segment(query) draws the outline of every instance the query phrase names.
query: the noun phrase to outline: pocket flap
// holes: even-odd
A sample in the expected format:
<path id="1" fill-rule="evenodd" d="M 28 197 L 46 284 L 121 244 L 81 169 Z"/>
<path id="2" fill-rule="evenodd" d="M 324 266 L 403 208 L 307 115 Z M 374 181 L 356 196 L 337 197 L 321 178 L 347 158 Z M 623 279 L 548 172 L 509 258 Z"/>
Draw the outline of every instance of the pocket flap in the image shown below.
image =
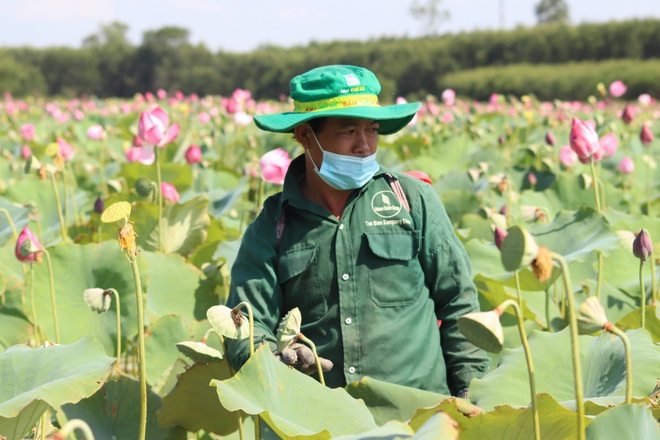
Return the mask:
<path id="1" fill-rule="evenodd" d="M 314 259 L 316 254 L 316 245 L 309 245 L 302 247 L 297 247 L 289 250 L 279 257 L 278 264 L 278 269 L 279 281 L 282 285 L 284 283 L 293 277 L 303 273 L 310 265 Z"/>
<path id="2" fill-rule="evenodd" d="M 369 247 L 374 254 L 379 257 L 390 260 L 408 261 L 416 257 L 419 251 L 420 242 L 419 237 L 419 231 L 402 231 L 404 232 L 376 234 L 366 234 L 367 240 Z"/>

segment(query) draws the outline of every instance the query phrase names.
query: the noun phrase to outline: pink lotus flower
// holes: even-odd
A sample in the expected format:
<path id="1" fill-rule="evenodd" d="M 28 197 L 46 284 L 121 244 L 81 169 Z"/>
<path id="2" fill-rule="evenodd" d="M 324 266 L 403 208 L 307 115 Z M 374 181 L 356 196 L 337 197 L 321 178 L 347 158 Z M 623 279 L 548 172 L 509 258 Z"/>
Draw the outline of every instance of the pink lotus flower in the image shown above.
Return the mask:
<path id="1" fill-rule="evenodd" d="M 233 114 L 234 123 L 241 126 L 247 126 L 251 124 L 253 119 L 254 118 L 250 115 L 242 111 L 237 112 Z"/>
<path id="2" fill-rule="evenodd" d="M 74 157 L 75 151 L 73 147 L 67 142 L 63 139 L 61 138 L 57 138 L 56 141 L 58 143 L 59 147 L 59 153 L 65 161 L 71 160 Z"/>
<path id="3" fill-rule="evenodd" d="M 641 105 L 646 106 L 652 103 L 653 101 L 653 99 L 649 94 L 645 93 L 640 95 L 639 94 L 638 101 Z"/>
<path id="4" fill-rule="evenodd" d="M 166 112 L 161 107 L 155 107 L 153 110 L 140 113 L 138 128 L 138 137 L 144 142 L 158 147 L 162 147 L 171 142 L 178 136 L 179 130 L 179 124 L 176 123 L 169 126 L 169 118 Z"/>
<path id="5" fill-rule="evenodd" d="M 635 166 L 633 159 L 631 157 L 625 156 L 620 162 L 617 168 L 620 173 L 625 174 L 630 174 L 634 172 Z"/>
<path id="6" fill-rule="evenodd" d="M 209 113 L 205 112 L 201 112 L 197 115 L 200 123 L 204 125 L 205 124 L 209 122 L 211 118 L 211 116 Z"/>
<path id="7" fill-rule="evenodd" d="M 161 182 L 161 190 L 163 198 L 164 198 L 176 203 L 179 199 L 179 195 L 177 190 L 176 190 L 175 186 L 166 182 Z"/>
<path id="8" fill-rule="evenodd" d="M 42 247 L 38 239 L 26 225 L 19 234 L 15 248 L 15 255 L 18 260 L 22 262 L 31 262 L 38 261 L 38 256 L 36 250 L 41 249 Z"/>
<path id="9" fill-rule="evenodd" d="M 163 100 L 167 98 L 167 92 L 163 89 L 162 88 L 157 90 L 157 95 L 158 99 Z"/>
<path id="10" fill-rule="evenodd" d="M 646 146 L 650 145 L 653 142 L 654 138 L 653 132 L 651 130 L 647 125 L 643 125 L 640 134 L 640 139 L 643 145 Z"/>
<path id="11" fill-rule="evenodd" d="M 441 120 L 444 123 L 448 123 L 446 124 L 453 122 L 454 118 L 453 112 L 447 111 L 443 113 Z"/>
<path id="12" fill-rule="evenodd" d="M 151 145 L 145 145 L 141 147 L 133 147 L 129 149 L 126 153 L 126 158 L 128 162 L 137 162 L 141 163 L 145 165 L 150 165 L 155 162 L 155 158 L 154 147 Z"/>
<path id="13" fill-rule="evenodd" d="M 618 80 L 613 82 L 612 82 L 609 87 L 609 91 L 610 95 L 616 98 L 620 97 L 625 94 L 627 90 L 627 87 L 622 81 Z"/>
<path id="14" fill-rule="evenodd" d="M 560 161 L 565 167 L 569 168 L 573 166 L 578 159 L 577 154 L 572 150 L 570 146 L 565 146 L 560 149 L 559 156 Z"/>
<path id="15" fill-rule="evenodd" d="M 286 173 L 291 162 L 288 152 L 280 148 L 265 153 L 262 157 L 259 164 L 261 171 L 261 176 L 264 181 L 275 184 L 281 185 L 284 181 Z"/>
<path id="16" fill-rule="evenodd" d="M 608 158 L 614 155 L 618 149 L 619 145 L 619 141 L 617 137 L 614 133 L 609 133 L 601 137 L 599 141 L 600 151 L 602 151 L 602 155 L 607 158 Z"/>
<path id="17" fill-rule="evenodd" d="M 27 160 L 32 154 L 32 152 L 29 146 L 25 145 L 22 145 L 21 150 L 21 157 L 25 160 Z"/>
<path id="18" fill-rule="evenodd" d="M 599 149 L 599 139 L 594 129 L 588 124 L 578 118 L 574 117 L 572 121 L 572 128 L 570 134 L 570 145 L 572 149 L 577 155 L 579 159 L 588 159 Z"/>
<path id="19" fill-rule="evenodd" d="M 442 92 L 442 99 L 445 105 L 449 106 L 453 106 L 455 102 L 455 97 L 456 95 L 454 90 L 450 89 L 447 89 Z"/>
<path id="20" fill-rule="evenodd" d="M 432 181 L 430 177 L 425 173 L 421 171 L 408 171 L 403 174 L 405 174 L 418 179 L 429 184 L 432 184 Z"/>
<path id="21" fill-rule="evenodd" d="M 102 126 L 100 125 L 93 125 L 88 128 L 86 133 L 88 138 L 92 140 L 102 140 L 104 136 L 104 130 Z"/>
<path id="22" fill-rule="evenodd" d="M 20 127 L 20 132 L 24 139 L 29 142 L 33 140 L 34 138 L 35 133 L 36 129 L 34 124 L 25 124 Z"/>
<path id="23" fill-rule="evenodd" d="M 201 163 L 202 153 L 201 149 L 198 145 L 194 145 L 194 144 L 189 146 L 185 153 L 185 158 L 187 163 L 193 165 L 191 164 Z"/>

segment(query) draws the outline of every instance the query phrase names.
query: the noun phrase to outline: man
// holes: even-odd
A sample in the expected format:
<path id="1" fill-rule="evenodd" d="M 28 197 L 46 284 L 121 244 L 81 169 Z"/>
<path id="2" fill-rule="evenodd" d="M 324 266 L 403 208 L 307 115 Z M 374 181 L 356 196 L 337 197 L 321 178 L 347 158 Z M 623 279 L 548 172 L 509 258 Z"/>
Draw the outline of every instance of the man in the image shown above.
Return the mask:
<path id="1" fill-rule="evenodd" d="M 378 105 L 379 82 L 373 73 L 361 67 L 337 65 L 317 68 L 296 77 L 290 82 L 295 111 L 254 117 L 258 127 L 266 131 L 292 133 L 305 152 L 291 163 L 281 193 L 267 199 L 258 218 L 246 230 L 232 273 L 232 284 L 228 306 L 232 307 L 245 300 L 251 304 L 254 313 L 255 343 L 268 342 L 274 352 L 275 335 L 280 319 L 290 310 L 298 306 L 302 315 L 302 333 L 315 343 L 319 356 L 326 359 L 324 376 L 327 386 L 340 387 L 367 376 L 384 381 L 437 392 L 465 397 L 471 379 L 485 375 L 489 358 L 464 338 L 455 324 L 458 317 L 478 309 L 477 296 L 471 277 L 468 258 L 432 186 L 403 174 L 391 173 L 376 163 L 378 134 L 393 134 L 408 125 L 420 106 L 420 102 L 382 107 Z M 228 359 L 236 370 L 250 357 L 247 340 L 228 340 Z M 305 346 L 297 346 L 297 355 L 305 357 Z M 310 372 L 317 370 L 308 364 L 303 369 Z"/>

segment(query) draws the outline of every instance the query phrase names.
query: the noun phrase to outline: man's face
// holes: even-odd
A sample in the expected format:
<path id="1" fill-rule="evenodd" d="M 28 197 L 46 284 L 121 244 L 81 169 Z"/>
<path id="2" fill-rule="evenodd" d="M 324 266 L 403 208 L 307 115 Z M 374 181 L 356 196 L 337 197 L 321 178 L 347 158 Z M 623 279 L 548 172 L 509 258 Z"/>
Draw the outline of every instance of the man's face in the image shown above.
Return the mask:
<path id="1" fill-rule="evenodd" d="M 333 153 L 358 157 L 366 157 L 375 153 L 377 149 L 379 122 L 371 120 L 356 118 L 328 117 L 325 121 L 322 130 L 315 134 L 320 144 L 322 149 Z M 315 162 L 320 166 L 322 162 L 322 154 L 317 145 L 317 148 L 311 147 L 310 150 Z M 311 143 L 315 143 L 313 139 Z"/>

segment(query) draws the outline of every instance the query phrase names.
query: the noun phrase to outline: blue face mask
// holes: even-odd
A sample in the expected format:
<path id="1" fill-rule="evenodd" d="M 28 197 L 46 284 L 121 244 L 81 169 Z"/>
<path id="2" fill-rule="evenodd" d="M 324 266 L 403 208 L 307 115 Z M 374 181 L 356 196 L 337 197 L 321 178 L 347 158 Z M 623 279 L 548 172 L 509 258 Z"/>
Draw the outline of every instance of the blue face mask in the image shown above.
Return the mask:
<path id="1" fill-rule="evenodd" d="M 379 165 L 376 161 L 376 153 L 366 157 L 359 157 L 337 154 L 323 150 L 314 132 L 312 131 L 313 136 L 316 142 L 323 154 L 323 161 L 320 170 L 309 155 L 316 172 L 321 178 L 325 182 L 331 187 L 338 190 L 350 190 L 360 188 L 366 184 L 375 174 L 379 169 Z"/>

